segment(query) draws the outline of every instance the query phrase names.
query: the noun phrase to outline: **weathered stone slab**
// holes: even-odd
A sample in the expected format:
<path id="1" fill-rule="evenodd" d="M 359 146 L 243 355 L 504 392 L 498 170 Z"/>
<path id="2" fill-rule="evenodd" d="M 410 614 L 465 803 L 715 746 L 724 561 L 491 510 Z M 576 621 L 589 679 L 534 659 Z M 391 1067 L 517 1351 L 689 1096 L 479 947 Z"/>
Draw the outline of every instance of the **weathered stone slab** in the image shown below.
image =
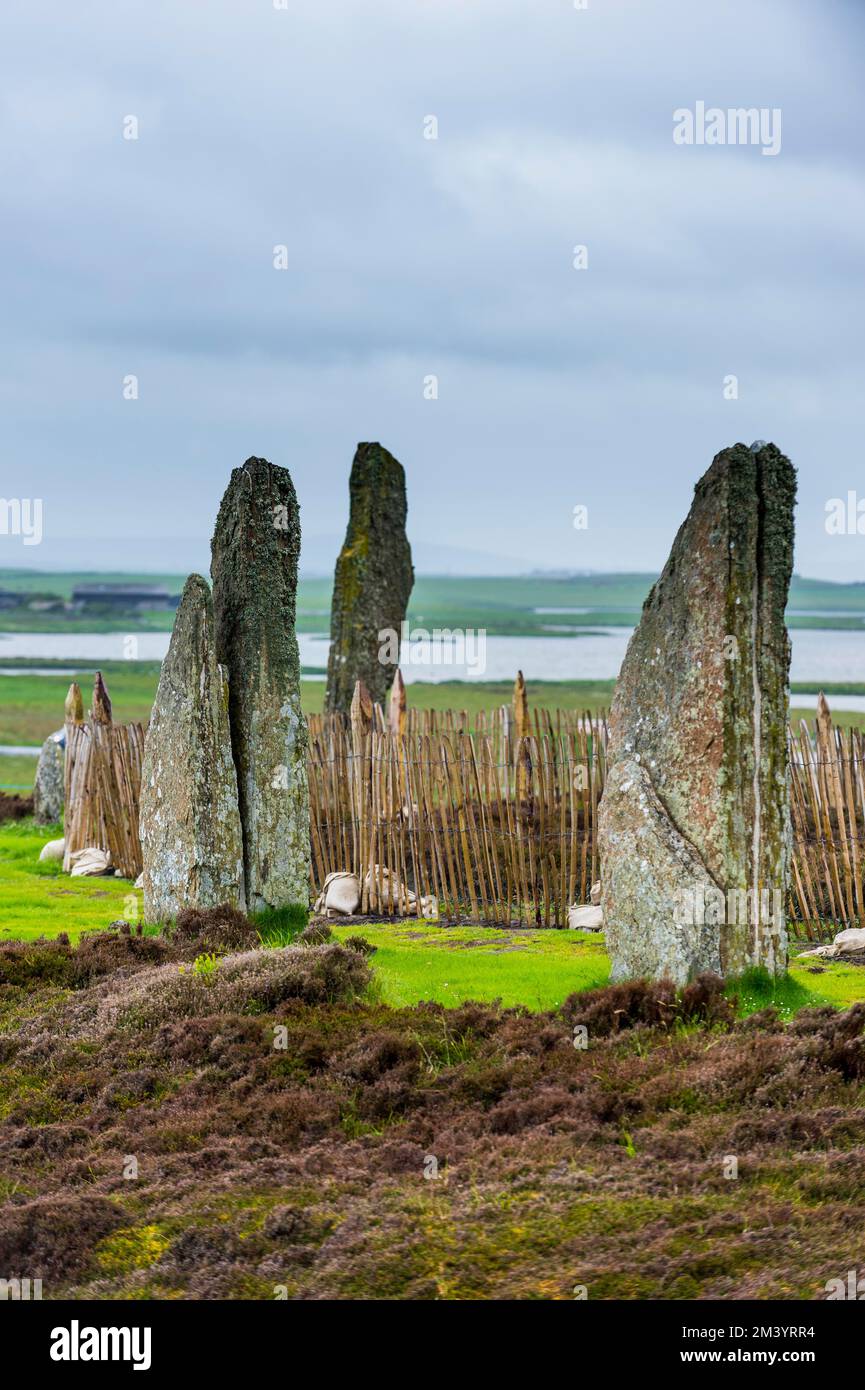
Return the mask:
<path id="1" fill-rule="evenodd" d="M 65 745 L 65 730 L 61 729 L 50 735 L 43 744 L 39 755 L 34 785 L 34 819 L 37 824 L 44 825 L 53 824 L 62 820 L 64 803 Z"/>
<path id="2" fill-rule="evenodd" d="M 243 853 L 236 778 L 230 741 L 227 674 L 217 661 L 213 609 L 209 587 L 203 577 L 193 574 L 186 582 L 160 679 L 145 742 L 140 808 L 145 921 L 171 921 L 185 908 L 212 908 L 224 902 L 245 909 Z"/>
<path id="3" fill-rule="evenodd" d="M 349 713 L 356 682 L 362 680 L 374 701 L 383 704 L 399 664 L 399 646 L 414 575 L 406 529 L 407 505 L 405 474 L 402 466 L 380 443 L 359 443 L 350 474 L 350 515 L 345 541 L 336 564 L 331 614 L 331 644 L 329 653 L 325 707 L 328 712 Z"/>
<path id="4" fill-rule="evenodd" d="M 297 569 L 300 546 L 299 507 L 289 471 L 260 458 L 249 458 L 232 476 L 220 507 L 212 543 L 213 596 L 218 658 L 229 670 L 229 714 L 243 837 L 247 901 L 250 912 L 309 902 L 310 836 L 307 770 L 307 729 L 300 702 L 300 664 L 295 628 Z"/>
<path id="5" fill-rule="evenodd" d="M 753 450 L 740 444 L 721 452 L 696 487 L 693 505 L 675 540 L 665 569 L 648 597 L 621 669 L 611 712 L 609 770 L 599 818 L 602 900 L 613 978 L 668 975 L 680 984 L 705 969 L 733 975 L 756 963 L 778 972 L 786 965 L 785 910 L 791 850 L 786 730 L 789 658 L 784 612 L 792 569 L 795 471 L 772 443 Z"/>

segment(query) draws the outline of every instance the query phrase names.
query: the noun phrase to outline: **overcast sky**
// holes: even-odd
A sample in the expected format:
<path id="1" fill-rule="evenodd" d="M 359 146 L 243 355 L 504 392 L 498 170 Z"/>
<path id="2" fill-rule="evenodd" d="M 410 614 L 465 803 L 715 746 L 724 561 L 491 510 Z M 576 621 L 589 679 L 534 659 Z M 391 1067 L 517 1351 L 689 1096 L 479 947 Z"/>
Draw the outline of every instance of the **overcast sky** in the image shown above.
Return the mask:
<path id="1" fill-rule="evenodd" d="M 865 580 L 865 536 L 826 534 L 826 502 L 855 489 L 865 503 L 863 459 L 863 6 L 838 0 L 589 0 L 585 11 L 566 0 L 290 0 L 97 0 L 76 4 L 3 0 L 0 39 L 1 496 L 43 498 L 43 544 L 0 535 L 0 564 L 201 568 L 220 496 L 232 469 L 253 453 L 290 467 L 300 497 L 308 568 L 328 568 L 347 516 L 347 477 L 356 441 L 380 439 L 407 467 L 410 533 L 422 568 L 538 568 L 658 570 L 700 475 L 724 445 L 773 438 L 799 468 L 797 570 L 827 578 Z M 781 152 L 764 156 L 759 145 L 675 145 L 673 110 L 706 106 L 781 109 Z M 288 269 L 274 269 L 274 246 L 287 246 Z M 588 529 L 574 529 L 574 507 L 588 507 Z M 574 246 L 587 246 L 588 268 L 574 269 Z M 138 377 L 138 400 L 123 399 L 127 376 Z M 724 399 L 727 376 L 738 377 L 738 399 Z M 123 139 L 127 116 L 138 120 L 138 139 Z M 438 399 L 424 399 L 427 377 L 438 377 Z"/>

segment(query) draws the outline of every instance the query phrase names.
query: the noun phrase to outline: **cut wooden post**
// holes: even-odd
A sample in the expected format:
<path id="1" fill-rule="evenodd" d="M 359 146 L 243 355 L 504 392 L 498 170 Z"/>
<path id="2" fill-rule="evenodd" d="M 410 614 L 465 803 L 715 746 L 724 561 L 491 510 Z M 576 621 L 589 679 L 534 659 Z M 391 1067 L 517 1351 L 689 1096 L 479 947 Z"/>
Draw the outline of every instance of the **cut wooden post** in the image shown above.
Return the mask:
<path id="1" fill-rule="evenodd" d="M 362 888 L 361 912 L 365 915 L 369 911 L 370 897 L 367 875 L 368 868 L 372 879 L 373 857 L 370 849 L 368 853 L 367 829 L 374 846 L 374 825 L 367 825 L 367 808 L 371 799 L 371 765 L 367 755 L 370 750 L 373 713 L 373 704 L 369 691 L 362 680 L 356 680 L 350 710 L 350 724 L 352 749 L 351 772 L 353 815 L 358 828 L 359 845 L 357 870 Z"/>
<path id="2" fill-rule="evenodd" d="M 391 689 L 388 713 L 388 727 L 391 734 L 396 737 L 404 736 L 407 728 L 407 701 L 405 684 L 398 666 Z"/>
<path id="3" fill-rule="evenodd" d="M 64 778 L 64 825 L 70 825 L 72 820 L 73 770 L 79 750 L 80 735 L 78 731 L 84 726 L 84 710 L 81 690 L 77 682 L 71 682 L 64 705 L 65 745 Z"/>
<path id="4" fill-rule="evenodd" d="M 95 673 L 91 713 L 92 722 L 107 725 L 112 723 L 112 705 L 100 670 Z"/>
<path id="5" fill-rule="evenodd" d="M 359 737 L 364 737 L 371 731 L 373 718 L 373 704 L 369 691 L 362 680 L 358 680 L 355 684 L 350 711 L 350 720 L 353 740 Z"/>
<path id="6" fill-rule="evenodd" d="M 517 807 L 521 806 L 526 797 L 531 775 L 531 766 L 527 741 L 530 734 L 530 720 L 526 684 L 521 670 L 517 673 L 513 696 L 515 745 L 517 750 L 517 776 L 516 795 Z"/>
<path id="7" fill-rule="evenodd" d="M 408 800 L 409 794 L 406 788 L 405 769 L 405 737 L 407 729 L 407 705 L 405 685 L 398 667 L 391 687 L 386 730 L 389 736 L 389 746 L 396 750 L 396 783 L 390 806 L 390 817 L 399 816 L 403 803 Z"/>
<path id="8" fill-rule="evenodd" d="M 513 703 L 516 737 L 526 737 L 529 732 L 529 715 L 527 691 L 523 674 L 520 669 L 517 674 L 514 686 Z"/>
<path id="9" fill-rule="evenodd" d="M 82 694 L 79 684 L 73 681 L 69 687 L 65 702 L 65 723 L 84 724 L 84 711 Z"/>

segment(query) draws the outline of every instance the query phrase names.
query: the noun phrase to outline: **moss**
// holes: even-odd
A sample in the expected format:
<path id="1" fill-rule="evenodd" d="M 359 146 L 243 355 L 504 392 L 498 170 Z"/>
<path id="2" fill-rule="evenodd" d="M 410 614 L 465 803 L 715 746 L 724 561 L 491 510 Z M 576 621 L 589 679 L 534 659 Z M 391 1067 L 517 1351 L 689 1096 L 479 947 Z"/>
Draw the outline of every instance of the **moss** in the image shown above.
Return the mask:
<path id="1" fill-rule="evenodd" d="M 170 1246 L 170 1238 L 159 1225 L 146 1225 L 119 1229 L 99 1243 L 94 1250 L 95 1264 L 101 1272 L 115 1276 L 121 1276 L 132 1270 L 149 1267 L 159 1262 Z"/>
<path id="2" fill-rule="evenodd" d="M 388 629 L 398 633 L 405 618 L 413 581 L 411 554 L 405 530 L 407 507 L 404 470 L 397 460 L 379 444 L 359 444 L 350 475 L 350 514 L 345 541 L 337 560 L 331 608 L 331 639 L 325 705 L 327 710 L 348 713 L 356 681 L 363 680 L 374 700 L 383 701 L 394 676 L 395 664 L 380 661 L 378 632 Z"/>

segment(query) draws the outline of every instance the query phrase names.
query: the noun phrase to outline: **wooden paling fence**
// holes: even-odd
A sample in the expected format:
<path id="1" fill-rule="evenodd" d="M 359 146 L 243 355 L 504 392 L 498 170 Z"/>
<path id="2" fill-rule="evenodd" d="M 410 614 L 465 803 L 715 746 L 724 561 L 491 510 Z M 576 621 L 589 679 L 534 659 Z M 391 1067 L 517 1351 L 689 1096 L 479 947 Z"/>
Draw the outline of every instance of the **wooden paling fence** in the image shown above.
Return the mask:
<path id="1" fill-rule="evenodd" d="M 520 734 L 511 707 L 470 717 L 466 712 L 408 711 L 403 734 L 394 734 L 377 705 L 366 724 L 334 716 L 311 716 L 309 761 L 313 886 L 317 893 L 328 872 L 341 869 L 358 873 L 363 885 L 362 913 L 421 915 L 417 903 L 428 896 L 438 900 L 445 918 L 551 926 L 566 926 L 568 906 L 589 900 L 591 884 L 598 879 L 597 811 L 605 780 L 608 733 L 605 716 L 534 710 Z M 794 851 L 788 913 L 794 935 L 815 941 L 830 938 L 840 925 L 865 924 L 865 734 L 835 726 L 824 707 L 812 732 L 804 721 L 790 736 Z M 400 883 L 412 891 L 401 899 Z"/>
<path id="2" fill-rule="evenodd" d="M 65 799 L 64 833 L 65 837 L 64 869 L 69 872 L 75 851 L 95 847 L 109 852 L 112 864 L 119 875 L 135 880 L 143 868 L 139 832 L 139 804 L 145 728 L 140 723 L 114 724 L 111 719 L 111 707 L 103 683 L 98 675 L 89 719 L 84 722 L 80 691 L 76 685 L 71 686 L 66 709 Z"/>
<path id="3" fill-rule="evenodd" d="M 569 904 L 587 899 L 598 872 L 595 824 L 604 775 L 607 726 L 602 718 L 565 712 L 535 712 L 530 732 L 518 732 L 508 709 L 470 720 L 466 713 L 410 711 L 405 734 L 389 732 L 378 707 L 364 726 L 337 716 L 310 718 L 309 773 L 314 887 L 320 888 L 327 873 L 338 868 L 358 873 L 364 889 L 360 912 L 417 913 L 416 900 L 433 899 L 446 917 L 504 923 L 519 922 L 548 926 L 566 923 Z M 400 884 L 412 891 L 413 901 L 401 899 Z"/>
<path id="4" fill-rule="evenodd" d="M 806 722 L 802 720 L 798 732 L 790 731 L 791 778 L 791 811 L 793 823 L 794 847 L 790 913 L 792 920 L 802 923 L 803 934 L 814 941 L 832 935 L 833 924 L 865 925 L 865 771 L 865 736 L 861 731 L 834 726 L 824 701 L 820 704 L 813 737 Z"/>
<path id="5" fill-rule="evenodd" d="M 513 705 L 478 713 L 406 709 L 405 700 L 388 714 L 357 694 L 351 716 L 310 715 L 308 765 L 311 820 L 311 890 L 315 898 L 330 871 L 356 872 L 362 883 L 361 913 L 422 916 L 434 904 L 445 918 L 549 926 L 566 926 L 569 905 L 587 901 L 598 876 L 597 813 L 606 773 L 608 733 L 605 715 L 528 709 L 524 687 L 518 679 Z M 836 726 L 823 700 L 812 731 L 806 721 L 789 733 L 794 850 L 788 915 L 796 934 L 814 941 L 830 937 L 839 925 L 865 925 L 865 733 Z M 66 712 L 66 869 L 75 851 L 93 846 L 108 850 L 117 872 L 134 880 L 142 869 L 138 821 L 144 730 L 140 724 L 114 725 L 106 690 L 97 676 L 92 709 L 85 723 L 78 686 L 71 687 Z"/>

